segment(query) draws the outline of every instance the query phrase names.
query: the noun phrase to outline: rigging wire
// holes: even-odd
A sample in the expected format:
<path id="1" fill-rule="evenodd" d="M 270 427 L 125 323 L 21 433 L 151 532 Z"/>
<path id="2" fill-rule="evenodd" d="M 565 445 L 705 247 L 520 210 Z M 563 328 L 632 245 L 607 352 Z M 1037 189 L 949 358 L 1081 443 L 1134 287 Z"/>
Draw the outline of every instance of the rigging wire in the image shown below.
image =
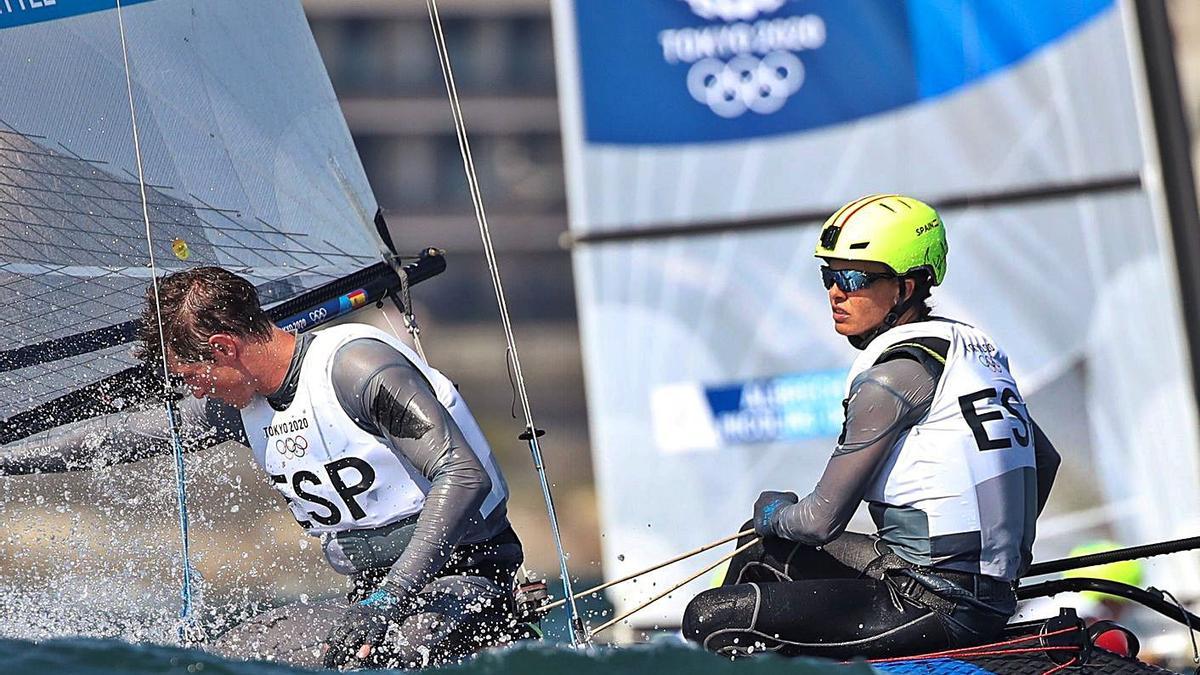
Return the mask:
<path id="1" fill-rule="evenodd" d="M 146 188 L 138 127 L 121 1 L 116 0 L 116 8 L 127 89 L 134 150 L 151 277 L 151 285 L 158 325 L 164 394 L 171 390 L 164 332 L 162 327 L 158 279 L 154 254 Z M 189 520 L 187 509 L 186 474 L 183 459 L 183 452 L 174 405 L 168 395 L 164 401 L 168 418 L 168 427 L 174 451 L 178 511 L 181 540 L 182 573 L 181 604 L 178 636 L 181 643 L 189 642 L 188 631 L 194 623 L 193 610 L 193 569 L 190 561 Z"/>
<path id="2" fill-rule="evenodd" d="M 414 348 L 420 358 L 428 365 L 429 361 L 424 352 L 419 339 L 419 328 L 415 327 L 415 323 L 409 323 L 407 319 L 404 322 L 408 333 L 413 340 Z M 383 317 L 393 335 L 398 338 L 403 339 L 401 333 L 397 328 L 391 319 L 388 312 L 382 308 L 382 302 L 378 306 Z M 394 303 L 398 305 L 401 303 Z"/>
<path id="3" fill-rule="evenodd" d="M 520 438 L 527 441 L 532 455 L 535 470 L 538 475 L 547 509 L 552 534 L 557 553 L 571 631 L 572 645 L 576 647 L 587 644 L 590 640 L 577 609 L 571 580 L 548 479 L 546 475 L 538 438 L 543 432 L 535 426 L 532 415 L 495 254 L 457 91 L 436 0 L 426 0 L 427 8 L 450 105 L 469 190 L 499 310 L 509 356 L 527 428 Z"/>

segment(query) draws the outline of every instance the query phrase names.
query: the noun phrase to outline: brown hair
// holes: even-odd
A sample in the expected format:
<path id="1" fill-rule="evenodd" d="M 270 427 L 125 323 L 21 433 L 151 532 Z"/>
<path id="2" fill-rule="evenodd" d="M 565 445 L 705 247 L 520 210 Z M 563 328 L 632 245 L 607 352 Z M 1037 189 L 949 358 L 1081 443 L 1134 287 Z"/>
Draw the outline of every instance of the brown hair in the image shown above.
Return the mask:
<path id="1" fill-rule="evenodd" d="M 161 339 L 178 360 L 188 362 L 212 360 L 208 340 L 212 335 L 224 333 L 255 341 L 265 341 L 270 337 L 273 324 L 260 305 L 256 289 L 249 281 L 220 267 L 207 266 L 194 268 L 170 274 L 159 280 L 157 304 L 153 285 L 148 287 L 139 335 L 142 343 L 137 355 L 146 360 L 161 358 L 159 333 L 161 324 Z"/>
<path id="2" fill-rule="evenodd" d="M 917 304 L 918 309 L 917 316 L 917 320 L 923 320 L 927 319 L 931 316 L 933 309 L 930 303 L 930 299 L 933 285 L 931 275 L 927 270 L 923 270 L 908 277 L 914 279 L 915 283 L 913 294 L 913 302 Z"/>

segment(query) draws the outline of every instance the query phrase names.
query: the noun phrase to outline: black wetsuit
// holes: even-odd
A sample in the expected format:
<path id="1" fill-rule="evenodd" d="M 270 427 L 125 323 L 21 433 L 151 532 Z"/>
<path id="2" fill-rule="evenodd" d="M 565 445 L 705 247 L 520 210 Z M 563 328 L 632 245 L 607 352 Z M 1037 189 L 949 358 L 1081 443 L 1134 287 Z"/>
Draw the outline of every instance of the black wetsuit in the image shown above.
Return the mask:
<path id="1" fill-rule="evenodd" d="M 354 339 L 337 350 L 331 370 L 338 402 L 357 425 L 382 441 L 431 482 L 421 514 L 391 525 L 367 530 L 351 530 L 323 537 L 323 548 L 330 563 L 341 573 L 352 575 L 351 602 L 361 600 L 385 582 L 415 598 L 415 613 L 402 624 L 391 662 L 408 667 L 455 660 L 505 638 L 504 632 L 513 626 L 512 591 L 514 577 L 523 560 L 523 549 L 507 518 L 503 501 L 482 519 L 478 509 L 492 487 L 486 472 L 420 371 L 393 347 L 374 339 Z M 165 409 L 156 408 L 84 420 L 0 448 L 0 476 L 80 470 L 140 460 L 172 451 Z M 249 443 L 239 410 L 218 400 L 187 398 L 178 404 L 179 431 L 186 451 L 195 451 L 230 440 Z M 286 409 L 296 394 L 302 362 L 314 335 L 299 337 L 281 388 L 266 398 L 275 409 Z"/>
<path id="2" fill-rule="evenodd" d="M 710 650 L 729 655 L 771 651 L 787 655 L 810 655 L 834 658 L 879 657 L 920 653 L 984 642 L 998 635 L 1017 605 L 1011 583 L 980 574 L 932 568 L 905 560 L 878 536 L 843 532 L 873 478 L 882 470 L 897 440 L 927 414 L 934 398 L 941 366 L 921 351 L 899 351 L 861 373 L 850 386 L 844 432 L 819 482 L 810 494 L 781 510 L 772 535 L 733 559 L 723 586 L 699 594 L 687 607 L 683 621 L 683 635 Z M 1059 463 L 1057 452 L 1035 424 L 1038 513 L 1045 504 Z"/>

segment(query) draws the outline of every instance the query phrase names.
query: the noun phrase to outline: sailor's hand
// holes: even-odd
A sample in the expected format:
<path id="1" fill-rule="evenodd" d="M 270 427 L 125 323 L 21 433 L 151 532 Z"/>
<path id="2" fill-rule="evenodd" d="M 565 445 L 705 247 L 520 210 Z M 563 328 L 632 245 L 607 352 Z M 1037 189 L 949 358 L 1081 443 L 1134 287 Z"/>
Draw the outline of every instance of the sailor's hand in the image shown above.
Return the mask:
<path id="1" fill-rule="evenodd" d="M 385 589 L 379 589 L 364 600 L 349 607 L 340 623 L 334 626 L 327 637 L 324 649 L 324 667 L 337 668 L 348 664 L 352 659 L 363 660 L 369 656 L 373 648 L 382 642 L 391 623 L 399 622 L 405 618 L 408 604 L 407 598 Z"/>
<path id="2" fill-rule="evenodd" d="M 794 492 L 763 491 L 755 502 L 753 522 L 756 533 L 763 536 L 775 536 L 774 524 L 783 508 L 799 502 L 799 498 Z"/>

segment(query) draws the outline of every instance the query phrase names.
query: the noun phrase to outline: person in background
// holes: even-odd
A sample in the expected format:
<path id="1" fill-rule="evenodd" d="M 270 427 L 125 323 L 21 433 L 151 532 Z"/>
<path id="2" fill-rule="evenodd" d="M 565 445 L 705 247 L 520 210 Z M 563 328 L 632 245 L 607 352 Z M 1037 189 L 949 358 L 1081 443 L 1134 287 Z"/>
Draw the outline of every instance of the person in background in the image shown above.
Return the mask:
<path id="1" fill-rule="evenodd" d="M 860 352 L 847 375 L 844 425 L 829 462 L 812 492 L 802 498 L 789 491 L 764 491 L 755 503 L 752 524 L 762 541 L 733 559 L 722 586 L 699 594 L 687 607 L 683 620 L 684 636 L 719 654 L 740 655 L 762 651 L 845 659 L 908 655 L 982 643 L 996 638 L 1016 607 L 1014 583 L 1029 565 L 1037 518 L 1045 505 L 1061 459 L 1029 412 L 1002 348 L 980 328 L 933 315 L 927 298 L 946 276 L 948 251 L 944 225 L 934 209 L 912 197 L 877 193 L 847 203 L 822 225 L 815 249 L 835 331 Z M 862 501 L 866 502 L 877 529 L 872 535 L 844 531 Z"/>

